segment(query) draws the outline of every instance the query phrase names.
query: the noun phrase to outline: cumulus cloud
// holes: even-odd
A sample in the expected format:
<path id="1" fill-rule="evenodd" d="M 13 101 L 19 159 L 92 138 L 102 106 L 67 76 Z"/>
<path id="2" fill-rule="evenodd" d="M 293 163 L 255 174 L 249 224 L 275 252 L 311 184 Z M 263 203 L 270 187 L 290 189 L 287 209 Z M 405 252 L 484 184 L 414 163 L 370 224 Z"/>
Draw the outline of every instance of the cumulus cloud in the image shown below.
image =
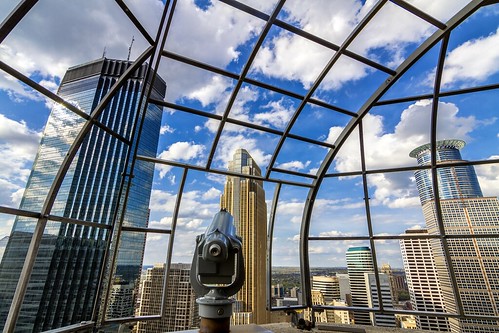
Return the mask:
<path id="1" fill-rule="evenodd" d="M 282 169 L 289 170 L 298 171 L 302 170 L 306 168 L 310 165 L 311 161 L 307 161 L 304 163 L 305 162 L 294 160 L 296 161 L 285 162 L 287 163 L 278 164 L 277 167 Z"/>
<path id="2" fill-rule="evenodd" d="M 202 158 L 205 150 L 205 146 L 196 144 L 192 142 L 177 142 L 173 144 L 168 148 L 169 149 L 162 152 L 158 155 L 158 158 L 171 161 L 188 161 L 194 159 L 198 159 Z M 162 178 L 171 170 L 172 166 L 160 165 L 156 165 L 160 172 L 160 178 Z"/>
<path id="3" fill-rule="evenodd" d="M 285 105 L 286 103 L 283 99 L 275 101 L 271 101 L 265 105 L 260 108 L 264 109 L 268 109 L 268 112 L 263 112 L 255 114 L 253 118 L 253 122 L 264 125 L 264 124 L 268 124 L 273 126 L 277 128 L 284 128 L 289 121 L 294 111 L 293 105 Z"/>
<path id="4" fill-rule="evenodd" d="M 23 190 L 31 169 L 31 165 L 34 160 L 40 141 L 41 133 L 29 128 L 25 121 L 16 121 L 8 118 L 4 115 L 0 113 L 0 167 L 2 171 L 0 178 L 3 190 L 0 199 L 2 204 L 9 202 L 17 206 L 19 202 L 19 196 Z"/>
<path id="5" fill-rule="evenodd" d="M 483 164 L 485 165 L 475 166 L 475 170 L 484 196 L 498 196 L 497 190 L 499 187 L 499 164 Z M 499 155 L 493 155 L 487 158 L 491 160 L 495 159 L 499 159 Z"/>
<path id="6" fill-rule="evenodd" d="M 399 121 L 391 131 L 385 128 L 384 119 L 382 115 L 368 114 L 363 120 L 366 165 L 370 169 L 378 169 L 390 167 L 411 166 L 416 165 L 416 161 L 409 156 L 410 150 L 429 142 L 429 126 L 432 104 L 430 100 L 423 100 L 415 103 L 403 110 Z M 380 204 L 393 208 L 397 208 L 420 205 L 413 177 L 406 174 L 389 173 L 378 175 L 370 175 L 368 179 L 370 186 L 374 189 L 373 204 Z M 440 140 L 453 138 L 470 140 L 470 133 L 481 124 L 474 116 L 460 116 L 458 107 L 454 104 L 439 102 L 437 131 Z M 359 171 L 360 165 L 359 142 L 357 135 L 352 135 L 341 148 L 334 163 L 335 169 L 340 172 Z M 342 127 L 331 127 L 327 142 L 334 143 Z"/>
<path id="7" fill-rule="evenodd" d="M 252 157 L 260 167 L 267 165 L 270 159 L 271 155 L 264 152 L 260 147 L 262 147 L 259 141 L 255 138 L 250 137 L 240 134 L 235 135 L 222 135 L 218 147 L 216 155 L 216 160 L 225 166 L 223 167 L 227 167 L 228 161 L 232 160 L 234 154 L 237 149 L 242 148 L 246 149 Z"/>
<path id="8" fill-rule="evenodd" d="M 499 27 L 495 32 L 490 35 L 467 41 L 449 52 L 446 57 L 444 69 L 442 77 L 442 85 L 447 86 L 457 84 L 468 86 L 473 83 L 481 82 L 499 71 L 497 64 L 499 61 L 499 51 L 497 47 L 499 43 Z"/>

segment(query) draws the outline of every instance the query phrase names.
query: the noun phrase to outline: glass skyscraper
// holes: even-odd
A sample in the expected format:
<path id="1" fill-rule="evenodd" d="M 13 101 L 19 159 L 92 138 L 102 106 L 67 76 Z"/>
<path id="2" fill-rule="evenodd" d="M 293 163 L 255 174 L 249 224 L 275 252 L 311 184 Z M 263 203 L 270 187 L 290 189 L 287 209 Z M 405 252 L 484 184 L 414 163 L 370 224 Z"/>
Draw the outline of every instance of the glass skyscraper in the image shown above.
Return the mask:
<path id="1" fill-rule="evenodd" d="M 150 105 L 146 109 L 140 143 L 133 134 L 145 104 L 139 105 L 141 91 L 145 83 L 151 84 L 151 80 L 146 80 L 147 65 L 142 65 L 116 93 L 97 120 L 104 126 L 94 126 L 84 140 L 69 169 L 58 193 L 51 214 L 101 225 L 71 224 L 53 221 L 48 222 L 18 318 L 16 332 L 36 332 L 55 328 L 90 319 L 96 298 L 99 276 L 104 266 L 104 255 L 113 222 L 123 219 L 124 226 L 146 227 L 148 223 L 149 201 L 154 169 L 154 165 L 137 161 L 132 174 L 126 159 L 130 150 L 137 147 L 139 154 L 152 157 L 156 156 L 162 113 L 161 107 Z M 53 181 L 65 156 L 86 120 L 60 105 L 55 105 L 48 120 L 20 206 L 24 211 L 40 211 Z M 131 62 L 104 58 L 68 69 L 59 87 L 58 95 L 88 114 L 93 110 L 127 68 L 131 67 Z M 0 267 L 0 326 L 4 325 L 37 219 L 17 216 Z M 116 266 L 111 268 L 115 277 L 126 283 L 135 283 L 140 277 L 145 241 L 144 234 L 123 233 Z M 160 77 L 154 77 L 151 96 L 160 100 L 165 97 L 166 84 Z M 123 180 L 126 185 L 131 185 L 125 214 L 121 216 L 120 184 Z M 106 127 L 118 135 L 112 136 L 101 127 Z M 131 307 L 129 315 L 134 314 Z"/>
<path id="2" fill-rule="evenodd" d="M 439 199 L 472 198 L 483 197 L 482 192 L 476 175 L 473 166 L 467 165 L 463 166 L 455 165 L 457 166 L 438 168 L 437 173 L 439 187 Z M 461 140 L 443 140 L 437 142 L 436 157 L 437 164 L 441 162 L 449 163 L 462 161 L 461 155 L 459 150 L 464 147 L 465 142 Z M 415 176 L 420 198 L 422 204 L 430 200 L 434 200 L 432 184 L 431 170 L 427 169 L 415 171 Z M 431 148 L 430 144 L 425 144 L 413 150 L 410 154 L 411 157 L 416 158 L 419 165 L 429 165 L 431 161 Z"/>
<path id="3" fill-rule="evenodd" d="M 497 255 L 499 251 L 499 239 L 487 235 L 499 233 L 499 202 L 497 197 L 483 197 L 473 166 L 452 165 L 452 163 L 462 161 L 459 151 L 466 144 L 460 140 L 445 140 L 436 142 L 437 164 L 437 185 L 440 198 L 439 206 L 437 208 L 431 180 L 431 170 L 416 170 L 416 178 L 424 215 L 429 235 L 439 235 L 442 231 L 447 235 L 464 235 L 468 237 L 450 237 L 445 241 L 451 263 L 447 261 L 443 242 L 437 238 L 430 241 L 437 274 L 443 298 L 443 308 L 450 313 L 458 313 L 460 303 L 464 314 L 475 318 L 452 317 L 448 319 L 451 332 L 456 333 L 499 332 L 499 321 L 483 319 L 479 316 L 499 316 L 499 260 Z M 431 146 L 427 144 L 414 149 L 409 156 L 415 157 L 420 165 L 428 165 L 431 159 Z M 453 282 L 449 273 L 448 267 L 452 268 L 457 287 L 456 294 L 453 287 Z M 438 167 L 441 162 L 451 163 L 450 165 Z"/>

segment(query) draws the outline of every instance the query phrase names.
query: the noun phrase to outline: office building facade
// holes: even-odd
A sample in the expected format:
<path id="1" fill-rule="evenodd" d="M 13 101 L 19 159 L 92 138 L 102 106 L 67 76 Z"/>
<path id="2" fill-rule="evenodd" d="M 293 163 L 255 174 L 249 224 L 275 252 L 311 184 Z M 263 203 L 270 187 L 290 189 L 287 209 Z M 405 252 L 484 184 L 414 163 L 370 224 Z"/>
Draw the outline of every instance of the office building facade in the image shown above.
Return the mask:
<path id="1" fill-rule="evenodd" d="M 499 248 L 499 239 L 487 237 L 487 234 L 495 234 L 499 232 L 499 202 L 497 197 L 483 197 L 474 168 L 468 165 L 458 165 L 462 160 L 459 150 L 465 146 L 464 140 L 443 140 L 436 143 L 437 179 L 438 191 L 440 199 L 439 216 L 437 210 L 431 180 L 431 169 L 419 170 L 415 173 L 424 216 L 429 234 L 436 235 L 440 234 L 442 226 L 446 235 L 462 235 L 470 237 L 456 238 L 448 238 L 446 242 L 451 262 L 447 263 L 442 242 L 438 239 L 430 240 L 439 281 L 442 291 L 445 310 L 451 313 L 458 313 L 458 296 L 461 301 L 463 311 L 466 315 L 479 316 L 499 316 L 499 307 L 497 291 L 499 287 L 499 259 L 497 255 Z M 464 318 L 449 318 L 449 325 L 452 332 L 499 332 L 499 321 L 493 320 Z M 428 165 L 431 159 L 431 147 L 428 143 L 415 149 L 410 153 L 411 157 L 417 158 L 419 165 Z M 456 282 L 458 295 L 453 292 L 451 276 L 448 269 L 450 263 L 453 270 L 453 276 Z M 442 162 L 449 165 L 439 167 Z"/>
<path id="2" fill-rule="evenodd" d="M 431 243 L 429 238 L 409 238 L 400 240 L 400 245 L 404 268 L 406 275 L 410 298 L 413 310 L 417 311 L 445 313 L 443 295 L 438 276 L 437 269 L 432 249 Z M 445 332 L 449 331 L 449 325 L 447 317 L 421 316 L 416 316 L 416 326 L 418 329 L 434 331 L 441 331 Z M 424 229 L 420 230 L 407 230 L 404 235 L 417 235 L 423 237 L 428 235 L 428 231 Z"/>
<path id="3" fill-rule="evenodd" d="M 236 295 L 237 302 L 232 320 L 234 324 L 248 324 L 252 323 L 259 324 L 268 323 L 270 319 L 270 314 L 266 309 L 266 256 L 267 234 L 267 209 L 262 181 L 234 176 L 228 176 L 220 202 L 222 209 L 226 209 L 233 215 L 237 233 L 242 237 L 243 253 L 245 263 L 246 277 L 243 287 Z M 261 170 L 248 152 L 243 149 L 237 149 L 232 160 L 228 166 L 229 171 L 249 175 L 261 176 Z"/>
<path id="4" fill-rule="evenodd" d="M 173 263 L 170 267 L 167 283 L 167 291 L 164 295 L 165 269 L 165 264 L 156 264 L 153 268 L 148 268 L 145 276 L 141 283 L 139 304 L 136 313 L 137 316 L 159 315 L 161 312 L 161 304 L 165 296 L 165 307 L 162 319 L 158 320 L 138 322 L 134 330 L 135 333 L 159 333 L 185 330 L 199 327 L 199 314 L 195 293 L 190 284 L 190 264 L 183 264 Z"/>
<path id="5" fill-rule="evenodd" d="M 335 300 L 340 300 L 340 290 L 339 279 L 335 276 L 312 276 L 312 289 L 321 291 L 324 297 L 325 304 L 329 304 Z"/>
<path id="6" fill-rule="evenodd" d="M 379 286 L 377 285 L 376 280 L 375 273 L 365 273 L 364 275 L 367 298 L 368 298 L 368 306 L 374 308 L 380 308 L 381 304 L 383 305 L 383 309 L 388 310 L 394 310 L 392 300 L 393 299 L 390 278 L 387 274 L 381 273 L 378 274 L 379 282 Z M 396 327 L 395 315 L 391 314 L 371 313 L 370 314 L 372 325 L 386 327 Z M 378 294 L 378 288 L 381 296 L 381 302 Z"/>
<path id="7" fill-rule="evenodd" d="M 369 247 L 350 247 L 346 253 L 346 257 L 349 280 L 350 281 L 351 301 L 353 307 L 369 307 L 365 278 L 364 273 L 374 273 L 374 266 L 371 251 Z M 372 324 L 369 312 L 357 311 L 353 310 L 354 324 L 365 325 L 370 325 Z"/>
<path id="8" fill-rule="evenodd" d="M 149 105 L 146 110 L 139 103 L 141 90 L 146 82 L 147 64 L 138 68 L 113 97 L 98 119 L 101 124 L 131 142 L 131 146 L 94 125 L 85 138 L 69 169 L 57 195 L 51 214 L 113 227 L 114 221 L 123 220 L 123 226 L 147 227 L 149 200 L 155 166 L 138 161 L 132 174 L 126 159 L 130 146 L 137 147 L 139 155 L 156 156 L 162 113 L 161 107 Z M 45 230 L 17 322 L 16 332 L 35 332 L 47 330 L 91 319 L 98 284 L 108 240 L 109 228 L 49 221 Z M 44 131 L 36 158 L 19 209 L 37 212 L 41 210 L 49 190 L 66 154 L 86 120 L 60 105 L 54 105 Z M 130 62 L 103 58 L 98 60 L 68 69 L 58 89 L 58 95 L 88 114 L 96 107 L 124 71 L 131 66 Z M 0 326 L 5 321 L 37 220 L 30 218 L 17 216 L 0 267 Z M 142 264 L 145 236 L 129 233 L 122 236 L 121 244 L 126 244 L 119 251 L 113 277 L 132 283 L 138 281 Z M 131 183 L 126 212 L 121 216 L 119 191 L 122 180 L 127 187 Z M 152 87 L 152 96 L 161 99 L 165 97 L 166 83 L 157 76 Z M 137 120 L 145 110 L 145 115 L 140 143 L 133 135 Z M 126 312 L 133 314 L 133 307 Z"/>

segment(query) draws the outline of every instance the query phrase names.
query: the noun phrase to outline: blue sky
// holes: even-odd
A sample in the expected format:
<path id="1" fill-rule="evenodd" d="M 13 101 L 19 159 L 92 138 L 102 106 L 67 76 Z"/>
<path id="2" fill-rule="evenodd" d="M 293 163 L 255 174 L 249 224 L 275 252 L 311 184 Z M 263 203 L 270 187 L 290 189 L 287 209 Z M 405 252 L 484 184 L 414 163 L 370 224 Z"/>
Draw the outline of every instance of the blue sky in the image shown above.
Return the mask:
<path id="1" fill-rule="evenodd" d="M 113 1 L 40 1 L 0 46 L 0 60 L 55 92 L 66 68 L 102 57 L 104 49 L 108 58 L 126 58 L 130 42 L 134 36 L 131 58 L 136 58 L 148 45 Z M 166 45 L 167 50 L 234 73 L 240 73 L 266 22 L 219 2 L 179 0 Z M 5 73 L 0 71 L 0 191 L 0 205 L 14 207 L 18 206 L 52 104 Z M 417 163 L 407 155 L 412 149 L 429 141 L 431 101 L 422 100 L 376 107 L 363 119 L 367 169 L 413 166 Z M 442 91 L 499 83 L 499 5 L 480 9 L 452 33 L 446 58 Z M 304 96 L 334 52 L 274 26 L 270 31 L 249 70 L 249 77 Z M 439 108 L 438 139 L 458 138 L 468 142 L 462 153 L 464 159 L 475 160 L 499 158 L 497 116 L 498 90 L 441 98 Z M 348 49 L 393 70 L 437 29 L 388 2 Z M 401 234 L 405 229 L 425 226 L 412 172 L 369 175 L 368 180 L 373 227 L 376 234 Z M 326 178 L 319 192 L 310 229 L 311 236 L 367 235 L 361 177 Z M 166 101 L 215 114 L 224 113 L 236 81 L 164 58 L 159 71 L 168 84 Z M 340 45 L 372 6 L 374 1 L 307 1 L 308 7 L 298 0 L 288 0 L 278 19 Z M 222 176 L 189 171 L 183 195 L 175 240 L 174 261 L 190 261 L 195 235 L 201 234 L 216 212 L 224 181 Z M 214 120 L 165 108 L 157 157 L 201 166 L 205 165 L 219 124 Z M 343 56 L 320 85 L 314 97 L 355 113 L 388 75 Z M 243 83 L 229 117 L 283 131 L 299 104 L 299 100 Z M 300 224 L 307 188 L 283 185 L 274 234 L 273 262 L 277 265 L 297 265 Z M 234 150 L 240 147 L 247 149 L 264 171 L 278 142 L 278 136 L 226 123 L 214 157 L 213 168 L 224 169 Z M 350 120 L 348 116 L 309 103 L 303 110 L 291 132 L 315 140 L 333 143 Z M 182 169 L 158 166 L 151 198 L 151 227 L 169 228 Z M 431 93 L 439 45 L 422 57 L 386 94 L 381 100 Z M 287 139 L 275 163 L 280 168 L 314 174 L 327 154 L 327 149 Z M 312 266 L 344 266 L 346 248 L 359 242 L 320 242 L 310 243 Z M 330 172 L 360 171 L 359 136 L 355 130 L 331 166 Z M 163 5 L 161 1 L 151 0 L 125 1 L 151 34 L 155 36 Z M 468 1 L 408 1 L 444 23 Z M 499 185 L 499 165 L 484 165 L 476 168 L 484 195 L 497 196 Z M 164 260 L 169 237 L 149 233 L 146 249 L 146 264 Z M 396 242 L 380 242 L 379 261 L 401 267 L 400 251 Z M 273 11 L 275 1 L 243 1 L 268 15 Z M 9 234 L 13 218 L 0 213 L 0 238 Z M 16 5 L 17 1 L 5 0 L 0 3 L 0 21 Z M 275 184 L 265 183 L 269 212 Z M 300 177 L 281 174 L 274 177 L 296 181 L 311 182 Z"/>

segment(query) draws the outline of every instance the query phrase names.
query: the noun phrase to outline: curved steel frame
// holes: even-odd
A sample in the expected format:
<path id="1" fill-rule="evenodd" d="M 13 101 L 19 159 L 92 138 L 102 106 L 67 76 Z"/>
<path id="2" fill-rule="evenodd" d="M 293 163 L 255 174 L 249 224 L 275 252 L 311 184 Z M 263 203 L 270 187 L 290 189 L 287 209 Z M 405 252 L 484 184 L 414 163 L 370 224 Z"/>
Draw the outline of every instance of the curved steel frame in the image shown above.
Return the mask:
<path id="1" fill-rule="evenodd" d="M 286 0 L 279 0 L 271 16 L 233 0 L 220 0 L 225 4 L 266 22 L 241 73 L 234 73 L 170 52 L 164 48 L 176 6 L 176 0 L 166 2 L 156 37 L 152 38 L 127 6 L 123 0 L 116 0 L 117 4 L 150 45 L 120 78 L 100 103 L 89 115 L 38 84 L 5 63 L 0 62 L 0 69 L 78 115 L 86 120 L 84 125 L 71 147 L 60 168 L 40 212 L 32 212 L 0 206 L 0 213 L 33 217 L 38 220 L 5 326 L 7 332 L 13 331 L 45 227 L 48 220 L 96 226 L 109 229 L 108 249 L 105 255 L 112 268 L 116 258 L 119 238 L 122 231 L 156 232 L 170 234 L 166 264 L 168 273 L 171 260 L 175 230 L 188 170 L 193 170 L 225 175 L 236 175 L 230 172 L 212 168 L 212 162 L 226 122 L 278 136 L 279 140 L 264 177 L 237 174 L 237 176 L 257 179 L 276 184 L 269 222 L 267 264 L 267 305 L 270 310 L 284 310 L 280 308 L 272 308 L 270 300 L 270 287 L 272 276 L 272 242 L 276 212 L 282 185 L 291 185 L 309 189 L 303 212 L 300 234 L 300 261 L 304 303 L 296 308 L 310 307 L 316 310 L 325 309 L 355 309 L 349 308 L 312 305 L 309 253 L 309 241 L 362 239 L 370 242 L 375 267 L 377 267 L 374 241 L 378 239 L 400 239 L 419 238 L 412 236 L 374 236 L 372 226 L 366 177 L 370 173 L 404 171 L 430 168 L 435 179 L 437 166 L 434 153 L 430 166 L 379 170 L 366 170 L 363 137 L 363 118 L 373 107 L 427 98 L 433 99 L 431 123 L 431 148 L 435 151 L 438 102 L 441 97 L 499 88 L 499 84 L 440 93 L 440 85 L 447 45 L 451 33 L 462 22 L 483 6 L 495 3 L 495 1 L 480 0 L 472 1 L 445 24 L 439 21 L 402 0 L 390 1 L 437 28 L 436 32 L 423 43 L 397 68 L 393 70 L 348 50 L 351 44 L 389 0 L 379 0 L 341 45 L 336 45 L 277 19 Z M 152 66 L 148 75 L 155 75 L 163 57 L 202 69 L 237 81 L 223 114 L 217 115 L 150 98 L 151 88 L 144 85 L 141 97 L 146 102 L 220 121 L 206 165 L 199 166 L 137 155 L 137 151 L 129 149 L 128 154 L 133 157 L 129 166 L 132 173 L 123 177 L 120 192 L 128 193 L 130 183 L 124 179 L 132 176 L 136 160 L 168 165 L 184 169 L 179 189 L 170 230 L 160 230 L 149 228 L 132 228 L 122 226 L 124 214 L 118 214 L 118 208 L 124 213 L 127 203 L 127 195 L 115 212 L 113 225 L 109 226 L 51 215 L 52 206 L 67 171 L 76 153 L 92 126 L 97 126 L 130 147 L 131 142 L 100 123 L 97 119 L 115 93 L 137 68 L 149 60 Z M 305 95 L 299 94 L 246 77 L 253 61 L 273 25 L 332 50 L 334 54 Z M 314 203 L 323 180 L 328 177 L 337 177 L 347 175 L 362 175 L 365 208 L 369 235 L 365 237 L 313 237 L 309 235 L 311 219 Z M 389 76 L 370 97 L 357 112 L 341 108 L 312 97 L 328 73 L 343 55 L 384 73 Z M 243 84 L 248 84 L 279 93 L 300 101 L 287 126 L 282 131 L 231 118 L 231 109 Z M 379 101 L 392 85 L 427 52 L 441 42 L 433 94 L 391 100 Z M 298 118 L 307 104 L 314 104 L 335 112 L 349 116 L 351 120 L 333 144 L 327 143 L 291 133 Z M 328 148 L 328 152 L 316 174 L 312 175 L 279 169 L 274 166 L 286 139 L 296 140 Z M 361 164 L 361 172 L 345 174 L 328 174 L 329 167 L 347 139 L 357 127 L 359 131 Z M 107 320 L 99 315 L 99 308 L 106 308 L 112 281 L 105 278 L 113 273 L 102 268 L 98 294 L 102 295 L 102 300 L 97 300 L 94 306 L 93 323 L 100 325 L 110 322 L 123 322 L 158 319 L 162 315 Z M 0 44 L 21 20 L 36 4 L 38 0 L 23 0 L 0 25 Z M 445 235 L 440 207 L 436 205 L 440 235 L 429 235 L 428 238 L 439 238 L 442 242 L 447 260 L 450 260 L 446 239 L 459 236 Z M 458 293 L 457 294 L 458 314 L 431 313 L 435 316 L 456 317 L 465 316 Z M 284 173 L 300 177 L 306 181 L 286 181 L 272 175 Z M 144 113 L 140 115 L 133 135 L 140 138 Z M 404 313 L 383 308 L 382 303 L 378 309 L 356 309 L 363 311 L 374 311 L 384 313 Z M 499 160 L 462 162 L 466 165 L 473 165 L 499 162 Z M 457 290 L 457 282 L 451 273 L 452 286 Z M 69 327 L 58 331 L 73 331 L 76 327 Z M 434 193 L 438 193 L 438 184 L 434 182 Z M 379 274 L 375 271 L 376 282 L 379 286 Z M 499 235 L 480 235 L 480 237 L 498 237 Z M 167 300 L 163 298 L 161 314 Z M 165 291 L 167 286 L 167 280 L 165 275 Z M 378 289 L 379 300 L 381 295 Z"/>

